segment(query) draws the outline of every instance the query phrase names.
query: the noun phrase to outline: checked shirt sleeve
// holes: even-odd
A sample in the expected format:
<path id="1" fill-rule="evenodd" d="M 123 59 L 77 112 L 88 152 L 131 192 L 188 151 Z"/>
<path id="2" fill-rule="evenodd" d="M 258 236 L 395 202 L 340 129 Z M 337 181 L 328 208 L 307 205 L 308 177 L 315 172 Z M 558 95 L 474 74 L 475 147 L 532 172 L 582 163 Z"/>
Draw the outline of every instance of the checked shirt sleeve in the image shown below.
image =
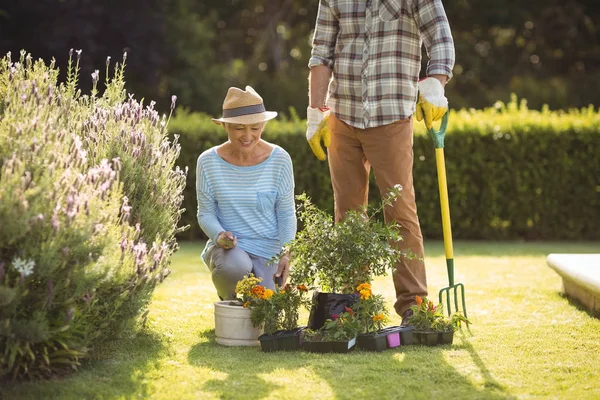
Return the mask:
<path id="1" fill-rule="evenodd" d="M 452 70 L 455 60 L 455 53 L 454 44 L 449 23 L 442 4 L 442 0 L 413 0 L 413 7 L 414 17 L 421 33 L 429 58 L 426 74 L 429 75 L 438 74 L 447 75 L 450 79 L 452 76 Z"/>
<path id="2" fill-rule="evenodd" d="M 327 0 L 320 0 L 313 40 L 313 46 L 310 60 L 308 66 L 311 67 L 323 65 L 333 69 L 336 40 L 339 29 L 339 25 L 338 21 L 330 7 Z"/>

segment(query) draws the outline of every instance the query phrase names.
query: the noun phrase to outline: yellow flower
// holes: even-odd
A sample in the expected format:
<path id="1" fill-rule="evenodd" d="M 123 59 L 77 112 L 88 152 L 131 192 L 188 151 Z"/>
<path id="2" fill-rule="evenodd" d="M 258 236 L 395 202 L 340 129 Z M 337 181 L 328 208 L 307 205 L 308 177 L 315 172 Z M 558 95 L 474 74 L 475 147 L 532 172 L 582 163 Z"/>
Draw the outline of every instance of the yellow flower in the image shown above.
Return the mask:
<path id="1" fill-rule="evenodd" d="M 368 283 L 362 283 L 358 285 L 356 289 L 358 291 L 367 290 L 371 291 L 371 285 Z"/>
<path id="2" fill-rule="evenodd" d="M 360 299 L 363 300 L 367 300 L 371 297 L 372 293 L 371 290 L 365 289 L 364 289 L 360 291 Z"/>
<path id="3" fill-rule="evenodd" d="M 250 304 L 250 302 L 248 301 L 244 303 L 243 302 L 243 307 L 245 308 L 249 308 Z"/>
<path id="4" fill-rule="evenodd" d="M 273 290 L 269 289 L 265 289 L 263 294 L 262 297 L 263 299 L 268 300 L 272 297 L 274 293 Z"/>
<path id="5" fill-rule="evenodd" d="M 378 315 L 373 316 L 373 321 L 381 321 L 385 320 L 385 316 L 383 313 Z"/>

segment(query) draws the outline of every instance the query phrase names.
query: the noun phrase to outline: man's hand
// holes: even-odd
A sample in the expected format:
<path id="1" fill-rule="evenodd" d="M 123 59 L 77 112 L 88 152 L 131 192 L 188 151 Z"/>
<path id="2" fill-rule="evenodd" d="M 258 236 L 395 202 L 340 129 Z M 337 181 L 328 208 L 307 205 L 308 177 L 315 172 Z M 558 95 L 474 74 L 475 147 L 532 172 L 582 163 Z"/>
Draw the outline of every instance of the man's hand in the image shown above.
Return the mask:
<path id="1" fill-rule="evenodd" d="M 418 82 L 419 96 L 416 108 L 416 118 L 418 121 L 425 120 L 426 129 L 431 129 L 434 121 L 440 120 L 447 111 L 448 107 L 448 103 L 447 99 L 444 95 L 444 87 L 442 83 L 439 79 L 432 77 L 428 77 Z"/>
<path id="2" fill-rule="evenodd" d="M 290 273 L 290 259 L 288 255 L 286 255 L 282 257 L 281 256 L 278 266 L 277 270 L 275 274 L 275 282 L 278 283 L 279 287 L 284 287 L 286 283 Z"/>
<path id="3" fill-rule="evenodd" d="M 230 249 L 236 246 L 237 244 L 237 239 L 233 234 L 232 232 L 228 231 L 227 232 L 223 231 L 221 232 L 220 232 L 217 238 L 216 245 L 224 249 Z"/>
<path id="4" fill-rule="evenodd" d="M 326 159 L 325 153 L 321 145 L 322 140 L 324 147 L 329 147 L 331 141 L 330 132 L 328 124 L 328 119 L 330 111 L 329 108 L 317 108 L 307 107 L 307 125 L 306 138 L 313 152 L 318 159 L 322 161 Z"/>

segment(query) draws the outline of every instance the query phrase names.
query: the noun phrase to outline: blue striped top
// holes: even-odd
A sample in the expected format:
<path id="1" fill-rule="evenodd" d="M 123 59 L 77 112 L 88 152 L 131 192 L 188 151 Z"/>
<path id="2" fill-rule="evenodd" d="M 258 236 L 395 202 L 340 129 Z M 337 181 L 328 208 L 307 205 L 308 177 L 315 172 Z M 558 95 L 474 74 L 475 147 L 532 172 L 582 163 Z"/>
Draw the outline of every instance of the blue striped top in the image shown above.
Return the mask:
<path id="1" fill-rule="evenodd" d="M 197 217 L 200 226 L 209 238 L 205 251 L 215 242 L 220 232 L 231 231 L 237 238 L 239 247 L 249 253 L 270 259 L 281 251 L 283 245 L 294 239 L 297 227 L 295 212 L 293 168 L 290 156 L 283 148 L 275 145 L 267 160 L 252 166 L 236 166 L 229 163 L 219 156 L 215 147 L 205 151 L 198 157 L 196 187 L 198 208 Z"/>

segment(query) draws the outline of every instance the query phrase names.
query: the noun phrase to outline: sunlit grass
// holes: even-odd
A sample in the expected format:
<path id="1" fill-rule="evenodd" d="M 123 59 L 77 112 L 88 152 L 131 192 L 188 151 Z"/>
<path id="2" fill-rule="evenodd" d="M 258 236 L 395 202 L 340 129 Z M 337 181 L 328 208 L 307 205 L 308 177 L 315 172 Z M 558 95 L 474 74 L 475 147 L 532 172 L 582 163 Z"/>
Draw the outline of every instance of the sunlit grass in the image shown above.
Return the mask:
<path id="1" fill-rule="evenodd" d="M 94 358 L 86 363 L 82 371 L 62 379 L 41 382 L 12 384 L 0 389 L 1 399 L 114 399 L 143 398 L 166 399 L 261 399 L 334 398 L 419 399 L 442 398 L 466 399 L 525 398 L 566 398 L 583 399 L 600 397 L 600 321 L 561 296 L 561 279 L 546 265 L 545 256 L 553 252 L 600 252 L 599 244 L 457 242 L 455 246 L 456 281 L 465 284 L 469 317 L 473 322 L 470 335 L 458 336 L 452 346 L 430 348 L 413 346 L 377 354 L 358 351 L 347 355 L 324 355 L 304 353 L 262 353 L 256 348 L 223 348 L 214 342 L 213 303 L 217 298 L 207 270 L 200 260 L 201 243 L 183 243 L 173 262 L 171 276 L 155 292 L 146 333 L 139 336 L 106 343 L 94 351 Z M 427 242 L 426 246 L 428 278 L 431 297 L 436 298 L 438 290 L 448 284 L 442 244 Z M 394 293 L 391 277 L 383 277 L 374 282 L 374 290 L 385 295 L 391 309 Z M 393 315 L 392 324 L 401 320 Z"/>

